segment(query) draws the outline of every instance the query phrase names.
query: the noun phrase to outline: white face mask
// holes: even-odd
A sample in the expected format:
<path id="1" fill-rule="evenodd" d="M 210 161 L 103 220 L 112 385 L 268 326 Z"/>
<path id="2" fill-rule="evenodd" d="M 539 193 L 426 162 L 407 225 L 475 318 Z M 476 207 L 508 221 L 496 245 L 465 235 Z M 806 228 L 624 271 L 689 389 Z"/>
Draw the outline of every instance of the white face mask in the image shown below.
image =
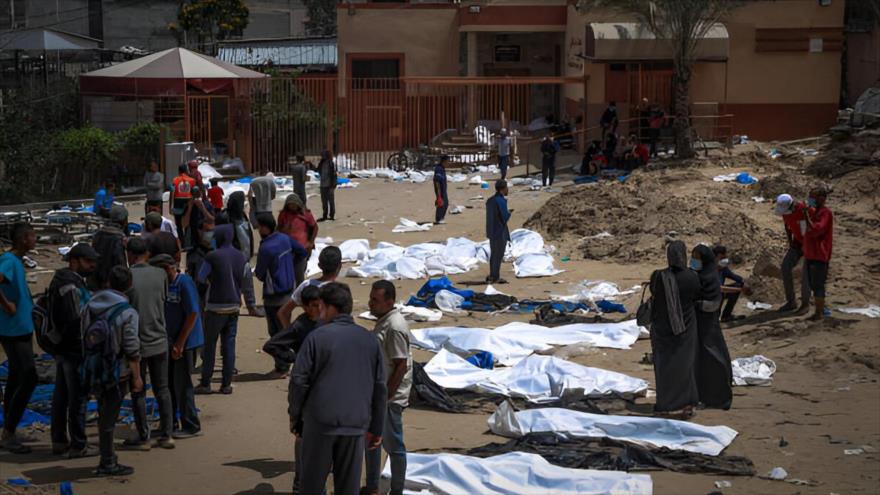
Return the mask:
<path id="1" fill-rule="evenodd" d="M 729 266 L 730 262 L 731 261 L 727 258 L 722 258 L 718 263 L 719 266 L 723 268 Z"/>

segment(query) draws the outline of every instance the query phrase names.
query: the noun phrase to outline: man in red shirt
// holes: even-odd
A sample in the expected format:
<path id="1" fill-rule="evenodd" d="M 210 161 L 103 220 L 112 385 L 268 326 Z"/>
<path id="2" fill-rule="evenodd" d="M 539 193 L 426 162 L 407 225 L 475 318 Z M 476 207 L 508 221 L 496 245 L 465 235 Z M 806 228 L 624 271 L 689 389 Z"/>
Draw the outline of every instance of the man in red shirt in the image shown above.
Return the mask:
<path id="1" fill-rule="evenodd" d="M 179 239 L 183 240 L 186 239 L 183 223 L 183 217 L 189 204 L 192 200 L 192 190 L 196 185 L 196 181 L 187 172 L 187 166 L 182 164 L 179 168 L 179 175 L 174 178 L 172 182 L 171 203 L 171 210 L 174 216 Z"/>
<path id="2" fill-rule="evenodd" d="M 831 210 L 825 207 L 828 191 L 823 185 L 811 191 L 808 201 L 809 209 L 805 215 L 806 229 L 804 236 L 804 254 L 810 287 L 813 292 L 815 304 L 815 312 L 810 321 L 819 321 L 823 319 L 825 306 L 825 287 L 830 259 L 832 254 L 833 234 L 833 216 Z"/>
<path id="3" fill-rule="evenodd" d="M 219 181 L 215 178 L 216 179 L 210 179 L 211 188 L 208 191 L 208 197 L 211 204 L 217 212 L 221 211 L 224 207 L 223 200 L 224 195 L 222 190 L 219 186 Z"/>
<path id="4" fill-rule="evenodd" d="M 808 206 L 803 202 L 795 202 L 790 194 L 780 194 L 777 198 L 774 213 L 781 216 L 783 220 L 789 247 L 782 261 L 781 271 L 786 298 L 786 303 L 778 309 L 782 312 L 792 311 L 797 308 L 799 314 L 806 313 L 809 307 L 810 295 L 810 290 L 806 267 L 806 261 L 803 265 L 801 280 L 801 305 L 797 307 L 794 290 L 793 270 L 803 256 L 803 244 L 806 227 L 805 214 Z"/>
<path id="5" fill-rule="evenodd" d="M 625 152 L 623 158 L 624 168 L 629 171 L 632 171 L 641 166 L 647 165 L 649 158 L 649 149 L 643 144 L 640 141 L 637 134 L 633 133 L 629 137 L 629 147 Z"/>

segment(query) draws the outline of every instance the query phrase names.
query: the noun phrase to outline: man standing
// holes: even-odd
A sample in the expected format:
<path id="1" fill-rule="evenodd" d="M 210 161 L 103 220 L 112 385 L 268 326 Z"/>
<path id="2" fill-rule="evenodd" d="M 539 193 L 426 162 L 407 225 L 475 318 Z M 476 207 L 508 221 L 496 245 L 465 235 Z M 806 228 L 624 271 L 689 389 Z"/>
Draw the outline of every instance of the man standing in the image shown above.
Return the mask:
<path id="1" fill-rule="evenodd" d="M 194 181 L 194 187 L 198 187 L 199 191 L 194 191 L 194 196 L 200 198 L 207 203 L 208 200 L 207 195 L 207 191 L 205 187 L 203 177 L 199 171 L 199 162 L 196 160 L 190 160 L 188 163 L 188 174 Z"/>
<path id="2" fill-rule="evenodd" d="M 402 412 L 407 407 L 412 383 L 412 358 L 410 346 L 411 338 L 408 324 L 399 310 L 395 308 L 396 292 L 394 285 L 385 279 L 373 283 L 369 299 L 369 308 L 372 315 L 378 318 L 373 332 L 382 347 L 387 381 L 388 399 L 384 425 L 382 446 L 391 459 L 391 495 L 402 495 L 406 476 L 406 450 L 403 433 Z M 366 450 L 366 493 L 378 495 L 379 481 L 381 470 L 381 451 L 377 448 Z"/>
<path id="3" fill-rule="evenodd" d="M 656 102 L 650 106 L 648 121 L 649 126 L 648 131 L 648 136 L 650 145 L 649 156 L 655 159 L 658 155 L 657 150 L 657 143 L 663 126 L 665 121 L 665 113 L 662 109 L 659 104 Z"/>
<path id="4" fill-rule="evenodd" d="M 60 455 L 67 453 L 70 459 L 98 455 L 98 449 L 88 445 L 85 429 L 86 421 L 86 395 L 81 386 L 79 369 L 83 361 L 83 346 L 81 334 L 81 313 L 91 297 L 85 279 L 95 270 L 98 254 L 92 247 L 85 243 L 77 243 L 67 254 L 68 267 L 57 270 L 48 288 L 48 309 L 51 322 L 60 338 L 53 352 L 56 363 L 55 387 L 52 399 L 52 417 L 51 430 L 53 454 Z"/>
<path id="5" fill-rule="evenodd" d="M 215 226 L 214 233 L 217 249 L 207 254 L 198 271 L 197 281 L 202 284 L 208 284 L 205 309 L 205 348 L 203 352 L 203 363 L 200 384 L 195 390 L 195 394 L 210 394 L 218 338 L 220 340 L 223 359 L 222 376 L 220 392 L 227 395 L 233 393 L 232 382 L 233 372 L 235 368 L 235 345 L 241 301 L 243 294 L 250 315 L 257 315 L 254 294 L 252 272 L 248 261 L 241 252 L 232 246 L 233 228 L 231 224 Z"/>
<path id="6" fill-rule="evenodd" d="M 93 209 L 95 214 L 105 218 L 108 218 L 115 199 L 114 193 L 115 189 L 115 184 L 110 181 L 105 181 L 97 192 L 95 197 Z"/>
<path id="7" fill-rule="evenodd" d="M 314 244 L 318 231 L 318 225 L 312 213 L 306 209 L 298 195 L 294 193 L 286 197 L 284 206 L 278 216 L 277 225 L 277 231 L 286 235 L 305 248 L 308 254 L 305 258 L 297 261 L 294 267 L 297 283 L 304 282 L 309 257 L 314 249 Z"/>
<path id="8" fill-rule="evenodd" d="M 508 209 L 506 197 L 509 193 L 507 184 L 505 180 L 500 180 L 495 183 L 496 194 L 488 199 L 486 203 L 486 228 L 487 236 L 490 242 L 490 272 L 487 283 L 508 283 L 499 275 L 507 244 L 510 240 L 510 234 L 507 224 L 511 214 Z"/>
<path id="9" fill-rule="evenodd" d="M 782 194 L 777 197 L 774 213 L 782 217 L 789 246 L 781 264 L 781 272 L 786 299 L 786 303 L 778 309 L 782 312 L 792 311 L 797 308 L 799 314 L 803 314 L 808 311 L 810 296 L 809 278 L 805 261 L 802 268 L 801 279 L 801 301 L 800 306 L 797 305 L 794 291 L 793 270 L 803 256 L 804 236 L 806 229 L 806 219 L 807 205 L 803 202 L 795 202 L 790 194 Z"/>
<path id="10" fill-rule="evenodd" d="M 192 192 L 197 183 L 187 172 L 188 170 L 186 165 L 180 165 L 179 170 L 179 175 L 173 179 L 171 197 L 171 209 L 174 216 L 177 231 L 179 239 L 184 239 L 185 233 L 183 222 L 184 216 L 188 209 L 189 204 L 193 198 Z"/>
<path id="11" fill-rule="evenodd" d="M 616 134 L 619 121 L 617 109 L 615 101 L 611 101 L 608 106 L 603 112 L 600 118 L 600 122 L 599 123 L 602 130 L 601 135 L 601 139 L 604 143 L 605 139 L 606 133 Z"/>
<path id="12" fill-rule="evenodd" d="M 191 376 L 195 350 L 205 344 L 201 320 L 198 293 L 194 281 L 189 275 L 178 272 L 176 261 L 168 255 L 160 254 L 150 260 L 150 264 L 164 270 L 169 283 L 165 311 L 166 325 L 171 358 L 168 374 L 174 420 L 172 437 L 176 439 L 190 438 L 201 434 L 201 427 L 197 409 L 195 405 L 194 392 Z"/>
<path id="13" fill-rule="evenodd" d="M 447 155 L 443 155 L 434 169 L 433 182 L 435 194 L 435 204 L 436 208 L 435 221 L 436 224 L 443 224 L 449 205 L 446 169 L 449 158 Z"/>
<path id="14" fill-rule="evenodd" d="M 272 177 L 268 176 L 268 171 L 264 169 L 260 171 L 260 176 L 254 179 L 251 183 L 248 193 L 248 197 L 251 208 L 250 220 L 252 225 L 256 225 L 256 217 L 261 213 L 272 213 L 272 202 L 276 196 L 277 189 Z"/>
<path id="15" fill-rule="evenodd" d="M 92 246 L 99 255 L 97 266 L 90 284 L 93 290 L 98 290 L 106 285 L 111 269 L 115 266 L 128 266 L 125 251 L 125 230 L 127 226 L 128 216 L 127 210 L 122 206 L 117 205 L 112 208 L 110 214 L 110 222 L 102 226 L 95 234 L 92 239 Z"/>
<path id="16" fill-rule="evenodd" d="M 139 368 L 139 352 L 141 345 L 138 336 L 138 314 L 129 304 L 125 293 L 131 288 L 132 280 L 130 269 L 117 265 L 111 271 L 105 286 L 93 296 L 82 313 L 82 339 L 84 343 L 83 385 L 86 393 L 95 395 L 98 403 L 98 423 L 100 462 L 96 472 L 97 476 L 124 476 L 133 474 L 133 468 L 119 464 L 114 451 L 114 433 L 123 399 L 130 388 L 133 394 L 143 392 L 144 387 Z M 117 367 L 116 372 L 102 368 L 106 358 L 104 340 L 108 337 L 103 330 L 113 331 L 115 348 L 109 350 L 112 354 L 112 365 Z"/>
<path id="17" fill-rule="evenodd" d="M 337 169 L 331 153 L 328 149 L 322 151 L 322 157 L 318 167 L 318 172 L 320 176 L 320 192 L 322 204 L 322 218 L 318 221 L 335 220 L 335 191 L 337 187 Z"/>
<path id="18" fill-rule="evenodd" d="M 552 186 L 555 178 L 556 166 L 556 154 L 560 151 L 560 146 L 556 140 L 549 134 L 543 138 L 540 149 L 542 153 L 542 183 L 544 187 Z"/>
<path id="19" fill-rule="evenodd" d="M 307 256 L 305 249 L 288 235 L 276 231 L 276 222 L 271 213 L 260 213 L 257 217 L 258 226 L 262 241 L 260 245 L 255 272 L 256 277 L 263 283 L 263 301 L 268 327 L 269 338 L 283 330 L 278 315 L 278 311 L 290 297 L 298 281 L 295 276 L 294 266 Z M 287 377 L 289 370 L 289 364 L 276 358 L 274 369 L 267 375 L 272 379 L 278 379 Z"/>
<path id="20" fill-rule="evenodd" d="M 502 180 L 506 179 L 507 172 L 510 165 L 511 141 L 507 129 L 500 129 L 500 135 L 497 142 L 498 150 L 498 162 L 501 173 L 501 178 Z"/>
<path id="21" fill-rule="evenodd" d="M 821 321 L 824 316 L 826 292 L 825 288 L 829 264 L 832 253 L 833 237 L 833 216 L 831 210 L 825 206 L 828 192 L 824 186 L 820 186 L 810 192 L 808 203 L 810 209 L 805 216 L 806 226 L 806 231 L 804 235 L 804 254 L 810 287 L 813 292 L 815 308 L 815 312 L 810 321 Z"/>
<path id="22" fill-rule="evenodd" d="M 24 223 L 18 223 L 12 226 L 10 235 L 13 245 L 12 249 L 0 255 L 0 342 L 9 362 L 9 372 L 3 399 L 3 415 L 4 425 L 0 440 L 0 447 L 17 454 L 25 454 L 31 452 L 30 448 L 22 444 L 16 435 L 16 430 L 37 383 L 37 376 L 33 352 L 32 335 L 34 330 L 32 317 L 33 301 L 27 282 L 22 258 L 36 246 L 36 235 L 31 225 Z"/>
<path id="23" fill-rule="evenodd" d="M 304 208 L 307 204 L 306 183 L 308 179 L 307 174 L 307 166 L 303 155 L 296 155 L 295 159 L 291 158 L 289 161 L 290 172 L 292 177 L 294 193 L 300 198 Z"/>
<path id="24" fill-rule="evenodd" d="M 145 215 L 152 211 L 151 207 L 158 207 L 158 211 L 162 213 L 163 195 L 165 187 L 165 180 L 163 174 L 159 171 L 159 167 L 156 161 L 151 161 L 149 169 L 144 176 L 144 185 L 146 192 Z"/>
<path id="25" fill-rule="evenodd" d="M 303 437 L 302 493 L 318 494 L 322 492 L 331 468 L 334 475 L 334 492 L 341 495 L 358 494 L 362 466 L 365 434 L 368 448 L 375 449 L 381 445 L 387 393 L 382 352 L 378 340 L 365 329 L 355 324 L 350 314 L 352 307 L 352 297 L 348 285 L 332 282 L 321 287 L 321 298 L 323 303 L 322 320 L 325 324 L 312 332 L 306 339 L 297 357 L 289 388 L 289 410 L 291 430 L 295 435 Z"/>
<path id="26" fill-rule="evenodd" d="M 173 412 L 168 383 L 168 339 L 165 321 L 165 306 L 168 290 L 167 274 L 161 269 L 148 264 L 149 255 L 146 244 L 141 238 L 132 237 L 126 247 L 132 275 L 132 287 L 128 294 L 131 305 L 139 314 L 140 366 L 141 379 L 145 381 L 148 370 L 153 393 L 157 400 L 160 414 L 159 446 L 168 449 L 174 448 L 172 433 Z M 126 445 L 141 450 L 150 450 L 151 433 L 146 411 L 146 391 L 132 392 L 133 406 L 138 438 L 126 442 Z"/>
<path id="27" fill-rule="evenodd" d="M 292 313 L 295 308 L 303 306 L 302 294 L 306 287 L 310 286 L 321 287 L 326 284 L 335 281 L 341 271 L 342 263 L 342 259 L 341 250 L 335 246 L 327 246 L 320 252 L 319 256 L 318 265 L 322 272 L 320 277 L 307 280 L 299 284 L 292 294 L 290 298 L 278 311 L 278 317 L 282 328 L 286 328 L 290 325 Z"/>

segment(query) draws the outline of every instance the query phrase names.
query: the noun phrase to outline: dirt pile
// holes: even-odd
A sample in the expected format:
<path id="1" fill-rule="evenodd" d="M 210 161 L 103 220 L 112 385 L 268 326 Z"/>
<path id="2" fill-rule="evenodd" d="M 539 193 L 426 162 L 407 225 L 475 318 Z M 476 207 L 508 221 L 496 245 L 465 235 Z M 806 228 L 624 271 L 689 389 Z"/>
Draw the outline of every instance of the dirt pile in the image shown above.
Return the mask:
<path id="1" fill-rule="evenodd" d="M 826 179 L 838 178 L 866 167 L 880 167 L 880 129 L 872 129 L 853 133 L 841 139 L 834 140 L 822 149 L 816 159 L 806 167 L 808 173 Z"/>
<path id="2" fill-rule="evenodd" d="M 724 243 L 730 251 L 745 259 L 754 259 L 766 251 L 781 249 L 785 243 L 782 231 L 763 228 L 751 218 L 746 207 L 755 206 L 751 197 L 759 194 L 756 190 L 708 180 L 689 169 L 668 169 L 659 171 L 637 171 L 625 183 L 605 182 L 573 188 L 551 199 L 525 223 L 527 227 L 541 231 L 554 241 L 574 241 L 579 252 L 587 259 L 612 259 L 622 262 L 634 262 L 664 258 L 662 246 L 666 236 L 680 238 L 691 244 L 697 242 Z M 692 187 L 695 180 L 702 181 L 700 187 Z"/>

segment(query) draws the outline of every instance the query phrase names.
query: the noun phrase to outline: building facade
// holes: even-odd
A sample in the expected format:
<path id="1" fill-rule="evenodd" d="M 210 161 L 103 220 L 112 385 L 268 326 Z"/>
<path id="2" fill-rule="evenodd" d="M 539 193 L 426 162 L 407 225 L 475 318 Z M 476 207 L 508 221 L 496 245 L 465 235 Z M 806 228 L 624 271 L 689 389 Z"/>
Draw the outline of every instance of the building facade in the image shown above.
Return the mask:
<path id="1" fill-rule="evenodd" d="M 351 90 L 350 78 L 379 77 L 422 78 L 437 77 L 536 78 L 523 98 L 528 98 L 527 112 L 509 115 L 524 123 L 548 115 L 575 121 L 586 116 L 587 126 L 594 126 L 608 101 L 616 101 L 623 119 L 634 115 L 643 97 L 672 110 L 672 64 L 663 40 L 656 40 L 626 17 L 606 10 L 579 7 L 574 0 L 417 1 L 381 2 L 351 0 L 337 5 L 340 96 Z M 733 115 L 731 132 L 762 140 L 795 138 L 820 134 L 835 122 L 841 96 L 841 63 L 844 33 L 844 0 L 756 0 L 744 2 L 701 43 L 691 86 L 692 115 Z M 477 120 L 494 117 L 478 114 Z"/>

